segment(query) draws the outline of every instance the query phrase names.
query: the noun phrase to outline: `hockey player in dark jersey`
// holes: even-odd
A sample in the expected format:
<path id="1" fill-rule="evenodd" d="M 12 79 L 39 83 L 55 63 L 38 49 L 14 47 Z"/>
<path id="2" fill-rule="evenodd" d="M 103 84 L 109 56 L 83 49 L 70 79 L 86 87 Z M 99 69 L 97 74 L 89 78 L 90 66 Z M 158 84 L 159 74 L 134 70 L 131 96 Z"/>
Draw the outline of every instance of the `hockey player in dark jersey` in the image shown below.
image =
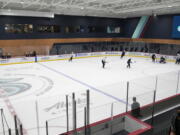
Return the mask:
<path id="1" fill-rule="evenodd" d="M 101 62 L 102 62 L 102 68 L 105 68 L 105 64 L 108 62 L 106 62 L 106 58 L 107 57 L 103 58 Z"/>
<path id="2" fill-rule="evenodd" d="M 175 64 L 180 64 L 180 58 L 177 57 L 176 60 Z"/>
<path id="3" fill-rule="evenodd" d="M 73 56 L 72 54 L 70 58 L 69 57 L 69 62 L 72 62 Z"/>
<path id="4" fill-rule="evenodd" d="M 159 63 L 161 63 L 165 64 L 166 62 L 166 61 L 165 57 L 161 56 Z"/>
<path id="5" fill-rule="evenodd" d="M 131 68 L 130 64 L 132 63 L 131 58 L 129 58 L 127 62 L 127 68 Z"/>
<path id="6" fill-rule="evenodd" d="M 156 55 L 154 53 L 151 58 L 152 58 L 152 62 L 155 62 L 156 60 Z"/>
<path id="7" fill-rule="evenodd" d="M 121 60 L 125 55 L 125 50 L 123 50 L 121 56 Z"/>
<path id="8" fill-rule="evenodd" d="M 176 61 L 175 64 L 180 64 L 180 53 L 177 53 Z"/>

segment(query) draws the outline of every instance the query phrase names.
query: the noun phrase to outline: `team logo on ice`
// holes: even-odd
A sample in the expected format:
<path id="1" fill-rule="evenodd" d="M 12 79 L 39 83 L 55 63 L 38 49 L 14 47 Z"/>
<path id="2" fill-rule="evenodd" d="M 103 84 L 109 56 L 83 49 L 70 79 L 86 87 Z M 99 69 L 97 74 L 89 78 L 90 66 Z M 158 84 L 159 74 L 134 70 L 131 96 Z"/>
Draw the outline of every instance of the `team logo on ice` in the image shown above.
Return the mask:
<path id="1" fill-rule="evenodd" d="M 0 88 L 4 90 L 5 91 L 7 95 L 5 96 L 11 96 L 25 91 L 31 88 L 31 85 L 27 83 L 23 83 L 20 81 L 24 79 L 22 78 L 12 78 L 8 79 L 0 79 Z"/>
<path id="2" fill-rule="evenodd" d="M 54 85 L 53 81 L 49 78 L 44 76 L 40 76 L 32 74 L 3 74 L 0 79 L 0 88 L 5 92 L 4 94 L 0 94 L 0 97 L 5 96 L 12 96 L 23 93 L 27 91 L 30 91 L 25 95 L 32 93 L 37 96 L 40 96 L 44 94 L 50 90 L 53 86 Z"/>

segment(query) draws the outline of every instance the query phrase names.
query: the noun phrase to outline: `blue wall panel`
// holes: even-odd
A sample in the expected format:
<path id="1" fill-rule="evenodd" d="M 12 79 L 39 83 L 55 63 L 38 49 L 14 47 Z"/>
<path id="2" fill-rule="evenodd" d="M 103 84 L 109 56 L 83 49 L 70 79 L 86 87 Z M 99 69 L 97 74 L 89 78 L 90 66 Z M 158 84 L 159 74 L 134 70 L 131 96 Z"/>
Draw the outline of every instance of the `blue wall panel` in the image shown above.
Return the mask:
<path id="1" fill-rule="evenodd" d="M 22 17 L 4 16 L 0 16 L 0 39 L 25 39 L 54 38 L 69 38 L 98 37 L 131 37 L 133 33 L 139 19 L 139 18 L 126 19 L 108 18 L 93 17 L 81 16 L 74 16 L 56 15 L 55 18 L 49 18 L 29 17 Z M 60 25 L 61 29 L 61 31 L 64 31 L 66 25 L 67 26 L 77 26 L 81 25 L 85 27 L 85 33 L 66 33 L 62 32 L 58 33 L 41 33 L 35 32 L 27 34 L 17 34 L 5 33 L 4 30 L 4 25 L 6 24 L 33 24 L 35 29 L 37 25 Z M 87 27 L 89 26 L 101 26 L 105 28 L 108 26 L 120 26 L 121 30 L 121 33 L 115 34 L 109 34 L 105 32 L 97 33 L 88 33 L 87 31 Z"/>
<path id="2" fill-rule="evenodd" d="M 136 27 L 138 24 L 140 18 L 128 18 L 130 19 L 125 19 L 123 20 L 122 29 L 122 36 L 127 38 L 131 38 L 134 32 Z"/>
<path id="3" fill-rule="evenodd" d="M 172 34 L 172 38 L 176 38 L 180 39 L 180 16 L 174 16 L 173 19 L 173 24 L 172 28 L 173 28 Z"/>
<path id="4" fill-rule="evenodd" d="M 144 33 L 144 34 L 143 38 L 150 38 L 165 39 L 172 39 L 172 35 L 171 37 L 172 32 L 173 18 L 174 15 L 162 15 L 164 16 L 160 16 L 152 17 L 150 24 L 148 25 L 145 32 Z"/>
<path id="5" fill-rule="evenodd" d="M 55 18 L 49 18 L 27 17 L 20 17 L 4 16 L 0 16 L 0 39 L 24 39 L 55 38 L 73 38 L 104 37 L 124 37 L 131 38 L 140 18 L 129 18 L 125 19 L 107 18 L 94 17 L 80 16 L 74 16 L 56 15 Z M 81 25 L 85 27 L 85 33 L 62 33 L 64 32 L 58 33 L 40 33 L 36 32 L 29 34 L 8 34 L 4 32 L 4 24 L 33 24 L 34 26 L 41 25 L 59 25 L 61 26 L 61 30 L 64 31 L 65 26 L 76 26 Z M 151 21 L 144 32 L 142 33 L 144 33 L 142 38 L 147 38 L 168 39 L 172 39 L 172 34 L 173 16 L 175 15 L 164 15 L 160 16 L 152 17 Z M 120 26 L 121 28 L 121 33 L 117 34 L 109 34 L 105 32 L 97 33 L 88 33 L 87 31 L 87 27 L 89 26 L 101 26 L 105 27 L 110 26 Z"/>

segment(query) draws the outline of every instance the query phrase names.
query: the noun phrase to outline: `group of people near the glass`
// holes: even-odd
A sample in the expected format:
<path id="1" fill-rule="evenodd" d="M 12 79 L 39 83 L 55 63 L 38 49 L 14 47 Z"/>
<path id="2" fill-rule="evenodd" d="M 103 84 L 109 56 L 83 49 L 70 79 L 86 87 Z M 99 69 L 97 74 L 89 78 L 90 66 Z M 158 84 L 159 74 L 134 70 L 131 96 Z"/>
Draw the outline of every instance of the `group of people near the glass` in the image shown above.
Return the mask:
<path id="1" fill-rule="evenodd" d="M 36 51 L 29 51 L 31 52 L 26 52 L 25 55 L 27 57 L 35 57 L 37 55 Z"/>
<path id="2" fill-rule="evenodd" d="M 5 59 L 11 58 L 11 56 L 12 58 L 11 53 L 3 53 L 5 54 L 1 54 L 0 57 L 0 58 Z"/>

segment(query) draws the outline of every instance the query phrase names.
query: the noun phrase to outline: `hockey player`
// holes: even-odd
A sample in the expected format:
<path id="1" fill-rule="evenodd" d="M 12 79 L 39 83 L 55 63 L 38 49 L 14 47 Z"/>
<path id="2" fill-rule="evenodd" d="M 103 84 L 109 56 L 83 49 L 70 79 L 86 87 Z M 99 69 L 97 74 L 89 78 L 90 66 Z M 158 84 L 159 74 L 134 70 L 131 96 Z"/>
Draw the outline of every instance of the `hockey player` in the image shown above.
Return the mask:
<path id="1" fill-rule="evenodd" d="M 131 68 L 130 64 L 132 63 L 131 58 L 129 58 L 127 62 L 127 68 Z"/>
<path id="2" fill-rule="evenodd" d="M 176 61 L 175 64 L 180 64 L 180 53 L 177 53 Z"/>
<path id="3" fill-rule="evenodd" d="M 180 64 L 180 60 L 177 56 L 175 64 Z"/>
<path id="4" fill-rule="evenodd" d="M 177 64 L 180 64 L 180 58 L 177 59 Z"/>
<path id="5" fill-rule="evenodd" d="M 106 62 L 106 58 L 107 57 L 103 58 L 101 62 L 102 62 L 102 68 L 105 68 L 105 64 L 108 62 Z"/>
<path id="6" fill-rule="evenodd" d="M 152 58 L 152 62 L 155 62 L 156 60 L 156 55 L 154 53 L 151 58 Z"/>
<path id="7" fill-rule="evenodd" d="M 165 64 L 166 63 L 166 59 L 162 56 L 161 57 L 159 63 L 161 63 Z"/>
<path id="8" fill-rule="evenodd" d="M 125 55 L 125 50 L 123 50 L 121 56 L 121 60 Z"/>
<path id="9" fill-rule="evenodd" d="M 70 58 L 69 57 L 69 62 L 72 62 L 73 56 L 72 54 Z"/>

